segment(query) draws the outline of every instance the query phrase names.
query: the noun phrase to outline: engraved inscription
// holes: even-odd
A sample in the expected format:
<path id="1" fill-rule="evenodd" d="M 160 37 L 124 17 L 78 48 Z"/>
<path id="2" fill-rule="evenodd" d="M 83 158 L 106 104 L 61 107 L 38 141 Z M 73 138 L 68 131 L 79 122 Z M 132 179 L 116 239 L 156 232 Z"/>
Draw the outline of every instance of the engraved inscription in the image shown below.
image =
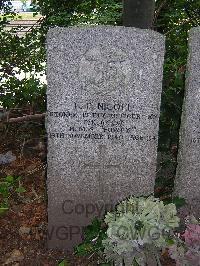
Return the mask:
<path id="1" fill-rule="evenodd" d="M 62 132 L 49 132 L 49 137 L 62 139 L 65 138 L 71 139 L 98 140 L 124 141 L 139 142 L 152 142 L 157 141 L 157 136 L 149 134 L 149 131 L 153 126 L 158 117 L 154 110 L 145 112 L 144 107 L 142 112 L 136 108 L 132 103 L 109 103 L 103 102 L 99 103 L 95 103 L 88 102 L 82 105 L 76 102 L 71 104 L 70 103 L 71 109 L 66 111 L 51 111 L 47 114 L 53 119 L 57 119 L 62 120 L 64 129 Z"/>
<path id="2" fill-rule="evenodd" d="M 117 90 L 115 89 L 120 87 L 124 89 L 130 79 L 131 75 L 131 64 L 129 59 L 125 52 L 119 49 L 113 48 L 111 47 L 110 49 L 101 47 L 96 47 L 87 51 L 83 57 L 80 62 L 79 69 L 79 78 L 82 83 L 84 90 L 88 91 L 91 93 L 103 94 L 104 95 L 108 93 Z"/>

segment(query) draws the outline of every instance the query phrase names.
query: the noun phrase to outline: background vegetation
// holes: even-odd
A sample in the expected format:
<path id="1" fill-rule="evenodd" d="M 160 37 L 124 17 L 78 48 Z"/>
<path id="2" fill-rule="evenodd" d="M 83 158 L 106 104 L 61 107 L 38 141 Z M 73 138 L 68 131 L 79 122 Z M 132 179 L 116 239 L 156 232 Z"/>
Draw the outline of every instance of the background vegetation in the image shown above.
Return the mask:
<path id="1" fill-rule="evenodd" d="M 1 84 L 0 93 L 2 105 L 6 110 L 15 107 L 21 108 L 28 107 L 32 113 L 37 112 L 43 112 L 45 109 L 45 99 L 46 83 L 40 79 L 40 75 L 45 75 L 46 63 L 45 37 L 49 27 L 58 26 L 88 25 L 89 24 L 122 25 L 122 4 L 120 0 L 87 0 L 83 1 L 79 0 L 38 0 L 36 6 L 36 0 L 33 9 L 35 13 L 40 12 L 43 17 L 38 21 L 39 27 L 33 28 L 20 39 L 16 33 L 20 28 L 9 31 L 6 28 L 10 20 L 16 19 L 17 15 L 11 11 L 8 1 L 0 1 L 0 7 L 2 12 L 0 24 L 0 54 L 1 58 L 0 65 Z M 162 100 L 160 126 L 160 150 L 174 151 L 175 154 L 178 141 L 178 136 L 184 92 L 184 87 L 187 53 L 188 30 L 193 27 L 200 25 L 200 0 L 157 0 L 153 29 L 166 35 L 166 55 L 164 69 L 163 91 Z"/>
<path id="2" fill-rule="evenodd" d="M 0 233 L 6 244 L 1 247 L 0 265 L 4 258 L 8 261 L 17 257 L 27 265 L 36 260 L 43 261 L 45 265 L 55 265 L 56 258 L 64 258 L 61 253 L 53 255 L 45 250 L 45 245 L 41 244 L 46 242 L 45 236 L 47 229 L 45 178 L 46 159 L 44 118 L 38 121 L 28 121 L 20 123 L 9 123 L 11 115 L 20 117 L 25 114 L 43 114 L 46 110 L 46 82 L 45 78 L 46 66 L 46 55 L 45 42 L 48 29 L 55 26 L 94 25 L 102 24 L 107 25 L 122 25 L 122 0 L 39 0 L 33 5 L 35 24 L 22 37 L 21 33 L 24 29 L 19 23 L 10 31 L 8 27 L 10 23 L 18 22 L 22 19 L 17 13 L 13 12 L 9 1 L 0 0 L 0 119 L 6 123 L 0 123 L 0 155 L 12 150 L 16 155 L 16 161 L 0 170 L 0 227 L 4 229 Z M 193 27 L 200 26 L 200 0 L 157 0 L 152 29 L 166 35 L 166 52 L 164 68 L 163 88 L 160 123 L 159 144 L 158 176 L 156 184 L 155 195 L 163 199 L 168 199 L 173 189 L 173 184 L 176 162 L 178 139 L 183 99 L 184 95 L 188 40 L 188 31 Z M 77 254 L 83 254 L 90 243 L 97 236 L 104 237 L 104 229 L 98 221 L 94 221 L 88 230 L 84 243 L 77 248 Z M 84 265 L 74 257 L 70 257 L 70 262 L 74 260 L 73 265 Z M 100 246 L 97 239 L 93 247 L 96 253 Z M 31 19 L 30 14 L 23 13 L 22 18 Z M 1 217 L 6 212 L 7 216 Z M 60 265 L 64 265 L 63 261 Z"/>

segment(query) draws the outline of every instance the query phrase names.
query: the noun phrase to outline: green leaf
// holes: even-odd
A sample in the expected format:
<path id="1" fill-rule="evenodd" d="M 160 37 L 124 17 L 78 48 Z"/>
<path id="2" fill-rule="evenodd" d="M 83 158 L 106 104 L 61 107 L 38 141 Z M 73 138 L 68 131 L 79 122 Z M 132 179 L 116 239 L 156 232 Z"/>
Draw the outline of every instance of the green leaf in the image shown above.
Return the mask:
<path id="1" fill-rule="evenodd" d="M 9 209 L 9 208 L 8 204 L 6 200 L 4 200 L 4 202 L 0 204 L 0 215 L 2 215 L 6 213 Z"/>
<path id="2" fill-rule="evenodd" d="M 26 192 L 26 189 L 23 187 L 21 186 L 15 189 L 17 190 L 14 190 L 18 193 L 22 193 Z"/>
<path id="3" fill-rule="evenodd" d="M 172 203 L 176 205 L 176 208 L 180 208 L 184 206 L 186 203 L 185 199 L 184 198 L 174 197 L 176 198 L 168 199 L 163 201 L 165 205 Z"/>
<path id="4" fill-rule="evenodd" d="M 180 208 L 184 206 L 185 204 L 186 206 L 186 202 L 184 198 L 175 197 L 174 199 L 173 197 L 172 203 L 174 203 L 178 209 L 179 208 Z"/>
<path id="5" fill-rule="evenodd" d="M 0 207 L 0 215 L 2 215 L 6 213 L 9 209 L 9 208 L 4 207 Z"/>
<path id="6" fill-rule="evenodd" d="M 5 178 L 7 182 L 12 183 L 14 182 L 14 177 L 12 176 L 8 176 Z"/>
<path id="7" fill-rule="evenodd" d="M 83 243 L 75 247 L 75 254 L 78 256 L 85 256 L 92 253 L 94 250 L 93 245 L 90 243 Z"/>
<path id="8" fill-rule="evenodd" d="M 102 240 L 106 238 L 106 228 L 104 227 L 102 227 L 102 221 L 95 218 L 90 225 L 87 226 L 84 231 L 84 242 L 79 245 L 75 247 L 75 254 L 79 256 L 85 256 L 93 253 L 97 253 L 102 251 L 103 249 Z"/>
<path id="9" fill-rule="evenodd" d="M 167 239 L 166 242 L 168 245 L 172 245 L 176 242 L 172 239 Z"/>
<path id="10" fill-rule="evenodd" d="M 102 222 L 96 218 L 92 221 L 92 224 L 86 227 L 85 231 L 84 232 L 85 240 L 87 241 L 91 241 L 96 238 L 99 234 L 101 230 L 101 226 Z"/>
<path id="11" fill-rule="evenodd" d="M 1 182 L 0 185 L 0 194 L 4 197 L 2 198 L 6 198 L 9 197 L 10 193 L 9 192 L 10 183 L 6 182 Z"/>
<path id="12" fill-rule="evenodd" d="M 69 266 L 69 262 L 68 264 L 67 260 L 64 260 L 57 265 L 59 266 Z"/>

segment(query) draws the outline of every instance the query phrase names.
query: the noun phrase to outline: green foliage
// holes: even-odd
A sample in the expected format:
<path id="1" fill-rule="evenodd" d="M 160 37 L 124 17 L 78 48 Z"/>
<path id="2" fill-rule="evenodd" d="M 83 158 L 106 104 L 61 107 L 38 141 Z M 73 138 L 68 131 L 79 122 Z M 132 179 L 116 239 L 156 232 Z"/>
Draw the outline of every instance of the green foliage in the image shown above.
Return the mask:
<path id="1" fill-rule="evenodd" d="M 160 124 L 160 150 L 169 150 L 173 145 L 178 143 L 179 131 L 183 100 L 185 83 L 185 74 L 188 50 L 188 31 L 193 27 L 200 25 L 200 0 L 167 0 L 169 1 L 158 0 L 156 3 L 156 8 L 157 12 L 154 26 L 156 30 L 162 33 L 166 36 L 166 53 L 164 69 L 164 74 L 163 89 Z"/>
<path id="2" fill-rule="evenodd" d="M 179 131 L 181 119 L 183 101 L 185 89 L 185 79 L 186 65 L 188 53 L 188 33 L 191 28 L 200 25 L 200 0 L 166 0 L 168 1 L 158 0 L 156 3 L 156 12 L 154 24 L 154 29 L 165 35 L 166 39 L 166 51 L 164 69 L 163 88 L 162 95 L 159 134 L 159 151 L 166 154 L 172 154 L 173 160 L 170 161 L 166 167 L 166 169 L 174 169 L 174 177 L 177 163 L 177 154 L 179 139 Z M 172 177 L 169 178 L 164 171 L 165 166 L 162 164 L 162 177 L 158 173 L 157 187 L 164 188 L 156 195 L 160 196 L 164 193 L 167 194 L 171 194 L 174 186 L 174 182 Z"/>
<path id="3" fill-rule="evenodd" d="M 64 260 L 57 265 L 59 266 L 69 266 L 70 265 L 66 259 Z"/>
<path id="4" fill-rule="evenodd" d="M 23 37 L 19 38 L 16 33 L 17 29 L 15 29 L 10 32 L 1 27 L 0 30 L 0 40 L 1 44 L 0 49 L 1 58 L 0 67 L 1 85 L 0 94 L 2 103 L 4 108 L 20 107 L 31 106 L 35 109 L 41 110 L 45 110 L 45 102 L 46 84 L 40 81 L 39 75 L 45 74 L 45 50 L 42 43 L 44 41 L 40 38 L 42 33 L 35 30 L 28 34 Z"/>
<path id="5" fill-rule="evenodd" d="M 59 266 L 70 266 L 70 265 L 66 259 L 64 260 L 57 265 Z M 109 263 L 99 263 L 101 264 L 97 264 L 100 266 L 113 266 Z"/>
<path id="6" fill-rule="evenodd" d="M 121 21 L 121 15 L 122 5 L 121 1 L 117 0 L 89 0 L 85 1 L 77 0 L 69 0 L 65 1 L 61 0 L 56 1 L 54 0 L 45 1 L 39 0 L 37 2 L 38 6 L 37 10 L 41 12 L 41 14 L 46 16 L 47 20 L 47 24 L 63 26 L 75 25 L 86 24 L 111 24 L 115 25 Z"/>
<path id="7" fill-rule="evenodd" d="M 16 19 L 16 14 L 12 12 L 6 0 L 3 0 L 0 6 L 2 13 L 0 25 L 0 39 L 1 45 L 0 49 L 1 59 L 0 63 L 1 87 L 0 92 L 1 100 L 5 108 L 10 108 L 14 106 L 21 107 L 25 105 L 30 105 L 36 109 L 44 111 L 46 107 L 45 98 L 46 85 L 39 80 L 38 73 L 45 74 L 46 51 L 45 53 L 45 38 L 48 28 L 54 26 L 93 25 L 101 24 L 122 25 L 122 0 L 88 0 L 84 1 L 78 0 L 43 0 L 33 1 L 34 9 L 36 13 L 40 12 L 44 17 L 41 22 L 39 28 L 30 30 L 24 37 L 18 37 L 15 30 L 9 32 L 5 29 L 5 25 L 11 20 Z M 185 75 L 187 52 L 188 31 L 192 27 L 200 25 L 200 0 L 170 0 L 166 1 L 162 0 L 156 1 L 156 10 L 154 24 L 154 29 L 166 35 L 166 57 L 165 61 L 162 102 L 160 124 L 160 139 L 159 144 L 160 150 L 170 150 L 173 145 L 177 145 L 184 91 Z M 26 77 L 18 78 L 21 72 L 26 72 Z"/>
<path id="8" fill-rule="evenodd" d="M 114 0 L 110 1 L 96 1 L 96 3 L 95 4 L 90 1 L 82 1 L 76 5 L 72 6 L 70 6 L 70 2 L 67 4 L 71 7 L 63 9 L 61 8 L 62 4 L 59 10 L 57 10 L 57 12 L 53 14 L 48 16 L 47 21 L 48 24 L 62 26 L 85 25 L 95 25 L 102 24 L 106 25 L 107 24 L 116 25 L 120 20 L 121 16 L 119 11 L 121 11 L 122 7 L 122 5 Z"/>
<path id="9" fill-rule="evenodd" d="M 56 0 L 42 1 L 33 1 L 33 5 L 36 13 L 40 12 L 45 16 L 41 21 L 38 28 L 32 29 L 22 37 L 19 37 L 17 33 L 21 28 L 17 27 L 9 31 L 6 29 L 6 25 L 12 20 L 16 20 L 19 16 L 11 11 L 11 5 L 4 1 L 3 0 L 0 9 L 2 12 L 0 28 L 0 40 L 1 44 L 0 49 L 0 79 L 1 85 L 0 92 L 1 100 L 3 107 L 8 109 L 14 107 L 24 107 L 31 106 L 32 110 L 44 111 L 46 108 L 45 94 L 46 90 L 46 84 L 39 79 L 40 75 L 45 75 L 46 67 L 46 56 L 45 41 L 47 30 L 52 26 L 61 26 L 84 25 L 89 24 L 93 25 L 100 24 L 120 24 L 122 6 L 121 1 L 114 0 L 84 1 L 54 1 Z"/>
<path id="10" fill-rule="evenodd" d="M 163 201 L 165 205 L 173 203 L 173 205 L 174 203 L 177 209 L 178 209 L 186 205 L 186 202 L 184 198 L 177 197 L 173 197 L 175 198 L 169 199 L 163 200 Z"/>
<path id="11" fill-rule="evenodd" d="M 108 226 L 106 239 L 102 241 L 104 248 L 104 253 L 108 261 L 113 261 L 117 264 L 132 265 L 136 263 L 139 265 L 146 265 L 150 258 L 154 260 L 154 264 L 157 265 L 156 261 L 159 262 L 161 255 L 161 250 L 167 248 L 171 241 L 171 235 L 173 235 L 173 230 L 179 226 L 179 219 L 177 216 L 176 208 L 174 204 L 170 204 L 164 205 L 164 203 L 158 199 L 151 196 L 147 198 L 141 197 L 132 197 L 118 204 L 115 212 L 108 212 L 105 217 L 105 222 Z"/>
<path id="12" fill-rule="evenodd" d="M 12 6 L 11 1 L 2 0 L 1 2 L 0 0 L 0 10 L 2 15 L 1 19 L 2 18 L 0 25 L 4 24 L 5 23 L 6 23 L 8 17 L 6 16 L 10 15 L 8 16 L 13 17 L 17 14 L 16 13 L 12 11 Z"/>
<path id="13" fill-rule="evenodd" d="M 65 27 L 77 25 L 95 25 L 99 24 L 108 25 L 122 25 L 122 0 L 116 0 L 36 0 L 33 1 L 35 13 L 39 12 L 44 16 L 37 29 L 31 29 L 24 37 L 18 37 L 16 28 L 9 32 L 5 27 L 10 21 L 20 17 L 12 11 L 7 1 L 4 0 L 0 2 L 0 10 L 3 11 L 0 18 L 0 81 L 1 85 L 0 90 L 0 96 L 3 107 L 8 109 L 12 107 L 23 107 L 30 106 L 31 110 L 44 111 L 46 108 L 46 84 L 40 80 L 40 75 L 45 74 L 46 68 L 46 53 L 45 44 L 46 34 L 49 28 L 55 26 L 60 26 Z M 185 83 L 185 75 L 187 56 L 188 31 L 193 27 L 200 25 L 200 0 L 157 0 L 154 24 L 154 30 L 158 31 L 166 36 L 166 55 L 165 60 L 162 101 L 160 122 L 159 145 L 160 151 L 165 151 L 170 152 L 173 146 L 178 146 L 179 131 Z M 173 187 L 173 182 L 165 185 Z M 174 163 L 176 165 L 176 158 Z"/>
<path id="14" fill-rule="evenodd" d="M 99 219 L 94 219 L 91 224 L 85 228 L 84 235 L 84 242 L 81 244 L 75 247 L 75 254 L 78 256 L 85 256 L 90 255 L 94 253 L 98 254 L 103 251 L 102 240 L 105 239 L 106 235 L 106 228 L 107 227 L 103 226 L 102 221 L 98 220 Z"/>
<path id="15" fill-rule="evenodd" d="M 176 206 L 171 202 L 164 204 L 164 202 L 152 196 L 147 197 L 131 197 L 119 203 L 116 207 L 115 211 L 109 212 L 105 216 L 104 223 L 96 219 L 86 229 L 84 233 L 84 242 L 75 248 L 75 254 L 79 256 L 87 256 L 98 255 L 101 260 L 101 265 L 114 265 L 111 263 L 116 263 L 116 265 L 146 265 L 150 257 L 155 263 L 155 265 L 160 265 L 161 250 L 175 244 L 174 235 L 174 231 L 179 225 L 180 220 L 177 216 Z"/>
<path id="16" fill-rule="evenodd" d="M 18 177 L 8 176 L 4 178 L 1 178 L 0 181 L 0 215 L 4 214 L 5 212 L 9 210 L 9 201 L 12 195 L 18 193 L 16 194 L 20 194 L 26 192 L 26 190 L 20 183 L 21 177 Z"/>

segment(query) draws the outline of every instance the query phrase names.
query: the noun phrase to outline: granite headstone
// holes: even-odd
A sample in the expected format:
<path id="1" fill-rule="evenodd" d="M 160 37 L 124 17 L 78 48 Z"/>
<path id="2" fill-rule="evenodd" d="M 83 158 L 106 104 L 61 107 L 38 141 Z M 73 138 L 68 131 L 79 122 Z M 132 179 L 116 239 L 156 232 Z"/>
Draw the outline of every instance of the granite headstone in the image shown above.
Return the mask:
<path id="1" fill-rule="evenodd" d="M 175 194 L 186 199 L 187 203 L 188 203 L 189 211 L 200 214 L 200 27 L 191 29 L 189 36 L 189 55 L 187 69 L 186 87 L 185 96 L 183 107 L 182 120 L 180 132 L 180 138 L 177 171 L 175 185 Z"/>
<path id="2" fill-rule="evenodd" d="M 50 249 L 55 247 L 71 250 L 73 246 L 81 241 L 82 229 L 96 216 L 103 216 L 105 209 L 111 209 L 118 201 L 130 195 L 147 195 L 154 192 L 160 107 L 165 40 L 163 36 L 153 31 L 132 28 L 105 26 L 82 28 L 75 27 L 67 28 L 54 28 L 49 30 L 47 39 L 48 57 L 48 116 L 47 120 L 48 142 L 48 240 Z"/>

